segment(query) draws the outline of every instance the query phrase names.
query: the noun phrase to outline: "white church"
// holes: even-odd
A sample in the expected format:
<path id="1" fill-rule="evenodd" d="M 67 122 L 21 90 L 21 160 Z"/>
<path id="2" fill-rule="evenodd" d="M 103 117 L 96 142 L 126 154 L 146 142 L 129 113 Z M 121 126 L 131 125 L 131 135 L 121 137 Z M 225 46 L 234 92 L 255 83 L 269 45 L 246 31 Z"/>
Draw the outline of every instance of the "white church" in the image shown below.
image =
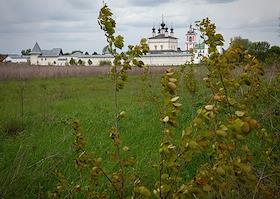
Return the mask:
<path id="1" fill-rule="evenodd" d="M 148 54 L 144 55 L 141 59 L 146 65 L 155 66 L 167 66 L 174 65 L 172 66 L 181 65 L 190 61 L 193 53 L 194 53 L 194 63 L 198 64 L 203 56 L 207 56 L 207 46 L 197 41 L 197 35 L 194 28 L 190 25 L 185 35 L 185 49 L 181 50 L 178 46 L 178 39 L 175 35 L 173 27 L 168 28 L 162 19 L 160 26 L 157 30 L 157 33 L 155 27 L 152 28 L 152 37 L 147 38 L 150 51 Z M 103 61 L 109 62 L 113 63 L 113 56 L 106 53 L 104 51 L 102 55 L 87 55 L 80 53 L 76 53 L 69 55 L 64 55 L 61 48 L 56 48 L 49 50 L 42 50 L 37 42 L 36 43 L 31 52 L 30 57 L 25 57 L 26 62 L 30 62 L 31 65 L 48 65 L 61 66 L 70 65 L 73 60 L 77 63 L 82 63 L 83 65 L 87 65 L 98 66 Z M 13 58 L 8 57 L 9 61 L 13 63 Z M 17 57 L 16 59 L 14 56 L 14 60 L 24 60 Z"/>

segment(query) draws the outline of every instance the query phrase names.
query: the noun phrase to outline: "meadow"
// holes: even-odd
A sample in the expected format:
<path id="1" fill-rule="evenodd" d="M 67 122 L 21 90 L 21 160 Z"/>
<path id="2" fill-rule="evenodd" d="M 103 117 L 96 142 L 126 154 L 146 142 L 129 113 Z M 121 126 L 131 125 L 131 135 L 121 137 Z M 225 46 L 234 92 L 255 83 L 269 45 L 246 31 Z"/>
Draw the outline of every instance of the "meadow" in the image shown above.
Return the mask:
<path id="1" fill-rule="evenodd" d="M 46 198 L 48 193 L 52 190 L 56 181 L 55 172 L 60 171 L 71 179 L 79 178 L 74 170 L 74 156 L 72 144 L 74 139 L 70 121 L 76 119 L 80 120 L 82 131 L 86 136 L 88 150 L 96 152 L 104 161 L 105 167 L 109 170 L 117 166 L 110 163 L 112 146 L 112 141 L 109 136 L 109 130 L 114 122 L 114 89 L 111 78 L 106 74 L 96 74 L 89 77 L 82 77 L 40 78 L 29 78 L 18 80 L 6 80 L 0 82 L 0 120 L 1 124 L 0 141 L 0 198 Z M 153 165 L 157 164 L 159 157 L 158 150 L 163 129 L 160 119 L 162 103 L 160 79 L 162 75 L 152 73 L 148 76 L 149 88 L 145 87 L 140 75 L 130 74 L 124 90 L 119 92 L 119 108 L 128 114 L 126 119 L 120 122 L 121 137 L 124 145 L 129 146 L 130 153 L 137 161 L 133 170 L 143 178 L 145 183 L 152 189 L 154 182 L 158 175 Z M 182 130 L 188 125 L 192 118 L 193 113 L 203 104 L 203 97 L 207 95 L 209 91 L 202 87 L 202 78 L 206 71 L 204 66 L 196 66 L 195 71 L 196 77 L 199 81 L 199 94 L 192 100 L 183 85 L 179 92 L 182 99 L 182 110 L 178 118 L 178 127 L 174 136 L 180 138 Z M 255 115 L 264 117 L 259 118 L 261 123 L 269 128 L 270 119 L 263 114 L 267 111 L 273 111 L 279 104 L 262 104 L 255 109 Z M 205 155 L 198 155 L 194 163 L 186 166 L 184 178 L 189 179 L 193 177 L 199 164 L 209 161 Z M 253 134 L 249 139 L 248 146 L 254 146 L 256 151 L 263 149 L 261 143 Z M 256 158 L 255 165 L 261 164 Z"/>
<path id="2" fill-rule="evenodd" d="M 95 151 L 105 159 L 109 150 L 112 146 L 108 131 L 113 123 L 113 86 L 109 75 L 96 75 L 92 77 L 68 77 L 48 79 L 12 80 L 0 82 L 0 119 L 1 123 L 0 152 L 0 195 L 4 198 L 27 198 L 46 197 L 46 193 L 51 190 L 55 180 L 54 171 L 58 169 L 71 176 L 73 157 L 72 143 L 73 141 L 72 130 L 67 121 L 74 118 L 80 119 L 82 129 L 87 138 L 89 149 Z M 142 92 L 143 84 L 139 75 L 131 75 L 124 91 L 120 92 L 119 96 L 121 109 L 129 113 L 127 120 L 121 125 L 123 142 L 130 147 L 131 153 L 136 156 L 138 161 L 136 169 L 145 177 L 145 170 L 150 170 L 150 164 L 157 160 L 158 154 L 156 153 L 161 135 L 161 125 L 159 119 L 161 102 L 160 97 L 160 75 L 150 75 L 151 87 L 149 97 Z M 187 122 L 191 114 L 189 105 L 187 102 L 181 119 Z M 149 176 L 147 180 L 153 177 Z"/>

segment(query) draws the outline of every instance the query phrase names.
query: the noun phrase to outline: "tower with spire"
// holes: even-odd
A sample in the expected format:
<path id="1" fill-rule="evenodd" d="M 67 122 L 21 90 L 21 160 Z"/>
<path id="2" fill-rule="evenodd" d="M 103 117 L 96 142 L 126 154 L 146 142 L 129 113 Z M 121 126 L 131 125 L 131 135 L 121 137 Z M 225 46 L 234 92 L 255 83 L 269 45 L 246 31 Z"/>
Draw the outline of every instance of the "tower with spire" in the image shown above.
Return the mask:
<path id="1" fill-rule="evenodd" d="M 30 62 L 33 66 L 34 65 L 38 64 L 38 58 L 42 53 L 42 51 L 37 41 L 32 49 L 31 53 L 30 54 Z"/>
<path id="2" fill-rule="evenodd" d="M 153 24 L 152 33 L 152 37 L 148 38 L 148 43 L 150 50 L 151 53 L 155 54 L 160 53 L 173 52 L 177 51 L 178 45 L 178 37 L 177 39 L 174 35 L 174 30 L 173 26 L 170 26 L 170 28 L 165 24 L 163 16 L 156 33 L 156 29 L 154 25 Z"/>
<path id="3" fill-rule="evenodd" d="M 189 27 L 189 29 L 186 34 L 185 47 L 187 52 L 188 51 L 189 51 L 195 48 L 196 40 L 196 35 L 195 30 L 192 26 L 191 24 Z"/>

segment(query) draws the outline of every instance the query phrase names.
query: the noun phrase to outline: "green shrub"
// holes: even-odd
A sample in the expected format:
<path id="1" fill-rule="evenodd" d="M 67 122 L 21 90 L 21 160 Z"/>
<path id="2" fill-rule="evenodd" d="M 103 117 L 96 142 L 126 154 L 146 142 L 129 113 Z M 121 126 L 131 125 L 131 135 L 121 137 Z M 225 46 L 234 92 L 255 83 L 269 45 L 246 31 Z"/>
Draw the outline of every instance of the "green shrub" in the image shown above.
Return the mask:
<path id="1" fill-rule="evenodd" d="M 85 62 L 80 59 L 78 61 L 78 65 L 85 65 Z"/>
<path id="2" fill-rule="evenodd" d="M 224 40 L 221 34 L 216 33 L 216 26 L 207 17 L 197 24 L 205 43 L 209 48 L 209 56 L 202 59 L 208 70 L 208 74 L 203 80 L 206 88 L 210 91 L 208 95 L 204 97 L 203 104 L 192 117 L 191 122 L 184 124 L 179 124 L 178 117 L 182 110 L 182 99 L 179 95 L 180 81 L 192 81 L 187 84 L 187 90 L 192 97 L 196 95 L 198 87 L 194 78 L 192 65 L 186 76 L 182 75 L 185 67 L 176 69 L 172 68 L 166 70 L 161 80 L 162 90 L 162 99 L 160 120 L 162 124 L 162 136 L 158 152 L 159 162 L 153 166 L 158 174 L 153 183 L 148 185 L 144 183 L 144 177 L 137 174 L 134 169 L 136 161 L 129 153 L 129 147 L 122 143 L 120 122 L 126 119 L 127 112 L 118 109 L 118 94 L 124 87 L 128 77 L 126 72 L 133 67 L 145 68 L 144 63 L 137 58 L 148 52 L 148 47 L 145 40 L 141 40 L 140 44 L 135 46 L 130 45 L 127 52 L 118 53 L 124 47 L 124 37 L 115 35 L 115 21 L 109 8 L 105 5 L 101 9 L 98 21 L 107 38 L 110 53 L 115 57 L 111 70 L 111 74 L 114 86 L 113 100 L 115 105 L 113 126 L 108 130 L 114 150 L 110 152 L 114 158 L 106 160 L 114 167 L 110 169 L 105 167 L 102 159 L 95 153 L 87 150 L 86 141 L 81 130 L 79 121 L 74 119 L 71 123 L 74 130 L 74 142 L 73 147 L 76 155 L 75 164 L 79 178 L 74 179 L 68 179 L 61 173 L 57 173 L 58 181 L 50 197 L 117 198 L 231 198 L 273 198 L 279 190 L 263 179 L 266 172 L 269 176 L 269 181 L 275 180 L 271 175 L 271 171 L 265 172 L 267 166 L 277 173 L 275 184 L 279 181 L 279 167 L 273 166 L 279 159 L 274 150 L 280 142 L 270 136 L 253 116 L 253 102 L 260 95 L 262 83 L 261 78 L 263 70 L 258 60 L 240 48 L 230 47 L 223 55 L 218 52 L 217 47 L 223 45 Z M 262 170 L 253 164 L 252 157 L 253 150 L 247 142 L 250 136 L 256 136 L 258 141 L 263 144 L 264 152 L 260 152 L 258 158 L 262 160 Z M 205 161 L 198 163 L 194 176 L 187 178 L 184 174 L 189 165 L 197 164 L 197 158 L 200 154 L 205 157 Z M 175 136 L 179 125 L 184 126 L 181 136 Z M 145 175 L 149 175 L 151 171 L 147 170 Z M 88 178 L 84 178 L 83 174 L 88 174 Z"/>
<path id="3" fill-rule="evenodd" d="M 88 61 L 88 65 L 91 66 L 93 62 L 89 59 Z"/>
<path id="4" fill-rule="evenodd" d="M 111 66 L 112 65 L 111 61 L 107 60 L 102 60 L 99 62 L 99 66 Z"/>
<path id="5" fill-rule="evenodd" d="M 76 59 L 71 58 L 69 62 L 70 65 L 77 65 L 76 61 L 74 60 Z"/>

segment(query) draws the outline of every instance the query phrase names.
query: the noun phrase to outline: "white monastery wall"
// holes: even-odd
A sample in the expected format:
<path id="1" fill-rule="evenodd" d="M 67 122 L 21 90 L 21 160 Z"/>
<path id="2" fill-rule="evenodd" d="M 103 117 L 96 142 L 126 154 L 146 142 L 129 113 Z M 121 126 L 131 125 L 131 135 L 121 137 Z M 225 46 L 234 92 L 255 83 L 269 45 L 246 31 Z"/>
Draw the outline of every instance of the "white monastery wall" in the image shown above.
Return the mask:
<path id="1" fill-rule="evenodd" d="M 92 66 L 98 66 L 100 63 L 100 61 L 108 61 L 113 62 L 113 57 L 111 56 L 100 56 L 76 57 L 65 56 L 55 57 L 40 57 L 32 55 L 31 58 L 31 64 L 34 65 L 54 65 L 61 66 L 70 65 L 69 63 L 72 57 L 77 63 L 81 59 L 84 63 L 87 67 L 89 58 L 92 62 Z M 146 65 L 161 66 L 176 65 L 180 65 L 186 63 L 186 62 L 191 60 L 191 55 L 189 54 L 149 54 L 140 58 Z M 195 57 L 195 63 L 199 63 L 199 59 Z"/>
<path id="2" fill-rule="evenodd" d="M 149 47 L 151 51 L 155 51 L 159 50 L 157 51 L 164 50 L 172 50 L 176 51 L 178 47 L 178 42 L 176 40 L 168 38 L 163 38 L 165 39 L 149 39 Z"/>

